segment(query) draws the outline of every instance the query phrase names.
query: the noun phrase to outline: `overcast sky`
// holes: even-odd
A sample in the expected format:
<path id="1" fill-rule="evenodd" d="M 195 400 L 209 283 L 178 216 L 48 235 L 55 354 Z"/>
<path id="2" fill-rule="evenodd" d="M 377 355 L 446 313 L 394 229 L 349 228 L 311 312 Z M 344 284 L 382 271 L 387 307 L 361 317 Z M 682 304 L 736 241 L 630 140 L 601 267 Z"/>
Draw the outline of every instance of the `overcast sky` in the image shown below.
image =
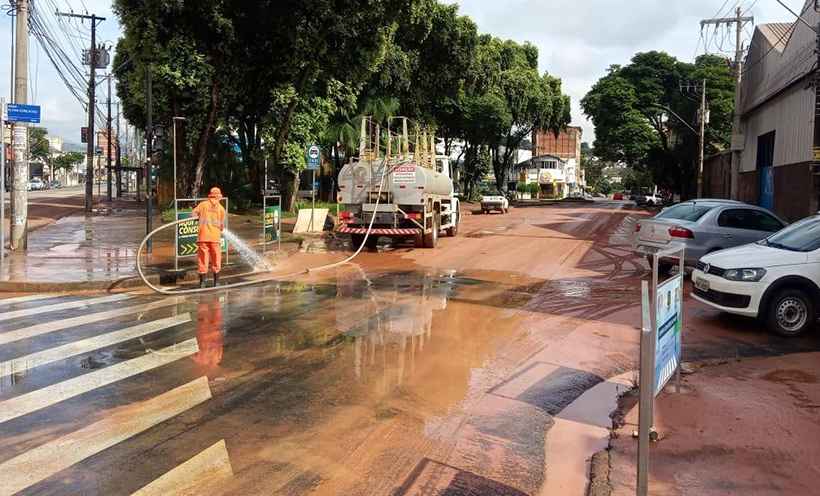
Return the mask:
<path id="1" fill-rule="evenodd" d="M 573 123 L 584 127 L 584 140 L 593 140 L 593 129 L 580 110 L 579 101 L 611 64 L 626 64 L 637 51 L 662 50 L 688 62 L 705 50 L 698 21 L 720 14 L 725 17 L 738 4 L 756 18 L 756 23 L 792 22 L 794 17 L 774 0 L 593 0 L 458 0 L 462 13 L 473 18 L 481 32 L 522 42 L 530 41 L 540 49 L 540 69 L 562 78 L 565 92 L 571 96 Z M 53 134 L 61 135 L 67 142 L 79 143 L 80 128 L 86 122 L 81 105 L 65 86 L 33 37 L 30 44 L 30 101 L 42 106 L 43 124 Z M 52 7 L 79 12 L 88 11 L 107 18 L 98 28 L 98 40 L 115 42 L 119 34 L 119 27 L 111 10 L 111 0 L 34 0 L 48 16 L 57 32 L 58 26 Z M 8 97 L 10 87 L 9 56 L 11 29 L 10 18 L 2 14 L 0 21 L 0 95 Z M 711 28 L 706 35 L 711 53 L 724 49 L 729 57 L 733 48 L 733 34 L 723 27 L 716 33 Z M 77 47 L 88 45 L 89 24 L 71 21 Z M 784 0 L 796 11 L 803 6 L 804 0 Z M 79 51 L 70 49 L 66 38 L 60 38 L 67 51 L 80 58 Z M 98 93 L 98 102 L 105 102 L 105 93 Z M 746 36 L 748 40 L 753 30 L 749 26 Z"/>

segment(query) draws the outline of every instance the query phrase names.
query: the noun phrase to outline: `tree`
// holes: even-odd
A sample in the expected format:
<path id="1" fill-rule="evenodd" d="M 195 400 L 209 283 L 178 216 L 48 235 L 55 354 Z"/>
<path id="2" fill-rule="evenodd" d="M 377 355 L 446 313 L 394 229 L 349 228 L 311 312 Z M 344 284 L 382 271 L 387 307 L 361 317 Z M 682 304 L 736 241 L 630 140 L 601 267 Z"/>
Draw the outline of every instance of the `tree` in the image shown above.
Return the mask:
<path id="1" fill-rule="evenodd" d="M 699 56 L 694 64 L 683 63 L 662 52 L 647 52 L 635 55 L 628 66 L 611 66 L 607 74 L 599 80 L 581 102 L 583 110 L 593 121 L 596 130 L 595 153 L 602 160 L 629 165 L 641 179 L 636 184 L 652 183 L 680 192 L 686 198 L 693 191 L 696 178 L 697 137 L 668 110 L 675 112 L 691 125 L 695 124 L 700 98 L 682 93 L 680 83 L 707 81 L 707 98 L 711 111 L 711 122 L 708 127 L 705 151 L 707 155 L 724 149 L 730 141 L 734 93 L 734 82 L 730 68 L 725 59 L 712 55 Z"/>
<path id="2" fill-rule="evenodd" d="M 78 164 L 82 163 L 85 159 L 85 155 L 78 152 L 69 152 L 60 155 L 52 159 L 51 167 L 53 171 L 62 170 L 62 169 L 69 170 L 73 168 Z"/>
<path id="3" fill-rule="evenodd" d="M 40 127 L 31 127 L 29 130 L 29 154 L 30 160 L 36 160 L 41 161 L 46 164 L 50 164 L 50 146 L 47 137 L 47 129 Z"/>

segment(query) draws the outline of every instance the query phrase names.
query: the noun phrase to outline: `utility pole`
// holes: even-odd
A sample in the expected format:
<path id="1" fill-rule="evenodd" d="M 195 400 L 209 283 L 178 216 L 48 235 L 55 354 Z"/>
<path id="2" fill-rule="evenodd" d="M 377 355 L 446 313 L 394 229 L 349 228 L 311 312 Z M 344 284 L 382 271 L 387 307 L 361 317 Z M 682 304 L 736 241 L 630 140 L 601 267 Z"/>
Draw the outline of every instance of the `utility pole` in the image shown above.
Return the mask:
<path id="1" fill-rule="evenodd" d="M 96 70 L 98 59 L 98 50 L 96 46 L 96 30 L 98 23 L 106 19 L 95 15 L 86 15 L 71 13 L 66 13 L 56 12 L 58 16 L 77 18 L 91 21 L 91 38 L 89 54 L 89 63 L 90 71 L 88 87 L 88 126 L 87 161 L 85 183 L 85 210 L 87 214 L 91 213 L 93 206 L 93 190 L 95 145 L 94 140 L 95 132 L 94 123 L 95 125 L 94 117 L 96 106 L 95 90 L 96 88 Z"/>
<path id="2" fill-rule="evenodd" d="M 153 199 L 152 186 L 152 165 L 151 161 L 152 157 L 153 132 L 152 113 L 152 76 L 150 67 L 146 67 L 146 113 L 147 119 L 145 137 L 145 173 L 146 195 L 146 235 L 152 231 L 152 217 L 153 213 L 152 204 Z M 152 240 L 149 238 L 146 244 L 147 253 L 152 253 Z"/>
<path id="3" fill-rule="evenodd" d="M 116 153 L 116 185 L 117 197 L 118 199 L 122 197 L 122 174 L 120 134 L 120 102 L 117 102 L 116 127 L 117 146 Z"/>
<path id="4" fill-rule="evenodd" d="M 29 175 L 28 150 L 28 128 L 26 123 L 14 122 L 12 129 L 12 139 L 14 154 L 14 163 L 11 173 L 11 184 L 10 213 L 11 217 L 10 244 L 10 250 L 25 249 L 27 242 L 27 203 L 28 199 L 27 186 Z M 14 102 L 18 104 L 26 104 L 28 91 L 28 30 L 29 0 L 18 0 L 16 4 L 15 63 L 14 80 Z"/>
<path id="5" fill-rule="evenodd" d="M 736 87 L 735 92 L 731 149 L 732 153 L 731 162 L 731 199 L 737 199 L 739 195 L 739 176 L 741 156 L 744 146 L 745 139 L 741 131 L 741 104 L 743 53 L 742 41 L 743 27 L 748 23 L 754 23 L 754 17 L 743 17 L 741 7 L 737 7 L 734 18 L 714 18 L 701 21 L 701 29 L 709 25 L 714 25 L 718 26 L 724 24 L 728 26 L 734 24 L 736 29 L 736 46 L 734 66 Z"/>
<path id="6" fill-rule="evenodd" d="M 814 167 L 817 197 L 814 207 L 816 209 L 820 208 L 820 179 L 820 21 L 818 21 L 816 32 L 816 53 L 818 66 L 815 72 L 814 84 L 815 96 L 814 134 L 814 147 L 813 151 Z M 815 0 L 815 12 L 820 12 L 820 1 Z"/>
<path id="7" fill-rule="evenodd" d="M 700 133 L 699 134 L 699 156 L 698 163 L 697 186 L 697 198 L 703 198 L 704 166 L 705 131 L 705 127 L 708 119 L 708 111 L 706 105 L 706 90 L 707 80 L 704 78 L 701 89 L 701 104 L 699 114 Z"/>
<path id="8" fill-rule="evenodd" d="M 111 91 L 111 75 L 110 73 L 107 79 L 108 87 L 107 114 L 107 158 L 106 162 L 107 166 L 107 201 L 112 203 L 112 134 Z"/>

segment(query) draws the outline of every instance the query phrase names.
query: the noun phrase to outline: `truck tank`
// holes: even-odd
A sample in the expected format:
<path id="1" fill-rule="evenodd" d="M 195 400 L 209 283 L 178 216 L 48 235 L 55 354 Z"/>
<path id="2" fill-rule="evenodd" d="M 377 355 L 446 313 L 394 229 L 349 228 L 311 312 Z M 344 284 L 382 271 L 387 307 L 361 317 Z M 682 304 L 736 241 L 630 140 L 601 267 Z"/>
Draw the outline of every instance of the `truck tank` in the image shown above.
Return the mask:
<path id="1" fill-rule="evenodd" d="M 447 175 L 412 163 L 390 164 L 387 179 L 383 187 L 383 191 L 392 193 L 393 203 L 402 205 L 422 203 L 422 195 L 431 194 L 449 197 L 453 192 L 453 182 Z M 340 199 L 343 204 L 367 203 L 368 191 L 378 191 L 381 174 L 381 163 L 375 164 L 371 170 L 370 162 L 360 162 L 345 165 L 339 175 Z"/>

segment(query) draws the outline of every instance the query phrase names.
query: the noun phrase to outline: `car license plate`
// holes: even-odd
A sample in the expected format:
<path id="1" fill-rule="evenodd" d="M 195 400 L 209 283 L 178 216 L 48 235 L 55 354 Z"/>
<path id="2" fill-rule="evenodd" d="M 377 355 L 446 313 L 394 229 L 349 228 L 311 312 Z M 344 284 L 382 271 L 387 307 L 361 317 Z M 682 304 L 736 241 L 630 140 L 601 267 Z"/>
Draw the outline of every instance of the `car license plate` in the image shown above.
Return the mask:
<path id="1" fill-rule="evenodd" d="M 705 279 L 697 278 L 695 281 L 695 287 L 700 290 L 706 292 L 710 291 L 710 285 L 709 281 Z"/>

